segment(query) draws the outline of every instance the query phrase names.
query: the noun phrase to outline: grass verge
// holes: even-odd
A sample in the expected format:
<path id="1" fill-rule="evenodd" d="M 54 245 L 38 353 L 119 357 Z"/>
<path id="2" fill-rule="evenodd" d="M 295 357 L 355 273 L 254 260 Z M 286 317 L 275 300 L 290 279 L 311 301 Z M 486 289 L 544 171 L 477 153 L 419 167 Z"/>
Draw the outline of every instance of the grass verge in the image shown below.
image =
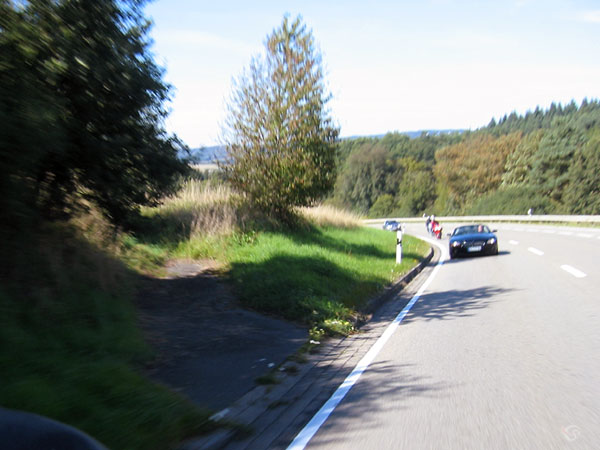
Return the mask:
<path id="1" fill-rule="evenodd" d="M 37 413 L 80 428 L 112 449 L 163 449 L 171 447 L 186 437 L 209 429 L 209 412 L 200 410 L 184 398 L 142 376 L 140 367 L 150 353 L 136 327 L 135 312 L 130 301 L 131 278 L 120 262 L 106 255 L 63 229 L 46 229 L 38 235 L 29 234 L 27 243 L 21 243 L 18 254 L 11 261 L 11 270 L 0 277 L 0 403 L 3 407 Z"/>
<path id="2" fill-rule="evenodd" d="M 395 265 L 395 234 L 368 228 L 345 229 L 315 226 L 307 230 L 291 232 L 266 232 L 258 234 L 251 243 L 230 246 L 227 256 L 230 277 L 237 287 L 240 300 L 250 308 L 284 317 L 289 320 L 305 323 L 332 334 L 346 334 L 351 331 L 357 315 L 372 296 L 413 267 L 425 256 L 428 249 L 427 244 L 407 236 L 404 243 L 404 256 L 402 264 Z"/>
<path id="3" fill-rule="evenodd" d="M 309 325 L 313 343 L 327 334 L 349 334 L 362 307 L 378 291 L 415 265 L 427 253 L 427 244 L 406 237 L 402 265 L 395 265 L 395 234 L 359 226 L 359 217 L 326 208 L 302 210 L 298 228 L 291 230 L 257 215 L 240 199 L 222 187 L 215 191 L 190 182 L 180 196 L 166 201 L 161 207 L 147 210 L 136 234 L 120 234 L 107 230 L 99 217 L 85 216 L 71 228 L 52 227 L 29 230 L 0 244 L 0 406 L 38 413 L 80 428 L 113 449 L 160 449 L 172 447 L 185 438 L 211 429 L 210 412 L 202 411 L 181 396 L 143 377 L 141 367 L 150 354 L 136 325 L 136 314 L 132 302 L 132 273 L 160 274 L 166 261 L 176 258 L 211 258 L 220 262 L 245 306 Z M 273 382 L 266 376 L 261 382 Z"/>
<path id="4" fill-rule="evenodd" d="M 215 188 L 205 183 L 189 182 L 178 196 L 168 200 L 161 207 L 145 210 L 146 217 L 160 226 L 161 233 L 149 226 L 139 237 L 139 247 L 133 246 L 131 253 L 139 256 L 162 254 L 170 258 L 202 259 L 211 258 L 220 262 L 224 272 L 236 288 L 238 296 L 245 306 L 261 312 L 272 314 L 313 327 L 311 338 L 316 340 L 324 334 L 346 334 L 352 331 L 357 315 L 371 297 L 417 264 L 426 254 L 429 248 L 427 244 L 407 236 L 404 242 L 403 264 L 395 265 L 395 233 L 363 227 L 359 217 L 330 207 L 304 208 L 298 210 L 300 224 L 293 229 L 279 226 L 252 212 L 242 199 L 221 187 Z M 152 260 L 136 261 L 138 267 L 152 266 Z"/>

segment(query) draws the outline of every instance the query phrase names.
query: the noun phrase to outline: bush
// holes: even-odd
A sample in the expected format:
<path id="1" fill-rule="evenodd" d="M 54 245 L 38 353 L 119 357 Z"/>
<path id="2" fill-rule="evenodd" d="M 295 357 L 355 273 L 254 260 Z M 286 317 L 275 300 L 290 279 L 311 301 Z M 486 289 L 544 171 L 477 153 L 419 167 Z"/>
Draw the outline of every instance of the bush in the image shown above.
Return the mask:
<path id="1" fill-rule="evenodd" d="M 479 198 L 466 212 L 469 215 L 517 214 L 526 214 L 530 207 L 535 214 L 544 214 L 556 212 L 558 206 L 552 202 L 549 198 L 543 196 L 531 188 L 523 186 L 511 187 L 503 188 L 487 194 Z"/>

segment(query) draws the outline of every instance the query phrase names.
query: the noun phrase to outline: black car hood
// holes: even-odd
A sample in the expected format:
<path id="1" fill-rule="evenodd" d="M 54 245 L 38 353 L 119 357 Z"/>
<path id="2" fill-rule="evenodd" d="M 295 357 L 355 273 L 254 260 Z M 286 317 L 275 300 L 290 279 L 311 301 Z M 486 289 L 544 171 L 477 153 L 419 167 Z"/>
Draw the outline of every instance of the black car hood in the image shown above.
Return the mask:
<path id="1" fill-rule="evenodd" d="M 462 234 L 450 237 L 450 242 L 459 241 L 465 241 L 484 240 L 486 241 L 491 238 L 496 238 L 496 235 L 493 233 L 470 233 L 466 234 Z"/>

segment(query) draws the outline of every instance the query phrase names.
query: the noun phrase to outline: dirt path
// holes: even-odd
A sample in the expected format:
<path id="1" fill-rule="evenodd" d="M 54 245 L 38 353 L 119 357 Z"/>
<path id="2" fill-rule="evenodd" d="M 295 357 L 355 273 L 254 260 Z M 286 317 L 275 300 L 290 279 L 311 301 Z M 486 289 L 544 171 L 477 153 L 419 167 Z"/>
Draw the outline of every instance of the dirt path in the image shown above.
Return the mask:
<path id="1" fill-rule="evenodd" d="M 297 350 L 307 339 L 307 330 L 284 321 L 264 316 L 242 308 L 228 285 L 218 275 L 217 266 L 212 261 L 175 261 L 167 267 L 168 278 L 147 278 L 143 280 L 136 299 L 139 322 L 147 340 L 156 352 L 156 357 L 148 367 L 148 374 L 152 378 L 182 392 L 199 405 L 218 410 L 228 406 L 255 386 L 255 379 L 267 372 L 272 365 L 278 365 Z"/>

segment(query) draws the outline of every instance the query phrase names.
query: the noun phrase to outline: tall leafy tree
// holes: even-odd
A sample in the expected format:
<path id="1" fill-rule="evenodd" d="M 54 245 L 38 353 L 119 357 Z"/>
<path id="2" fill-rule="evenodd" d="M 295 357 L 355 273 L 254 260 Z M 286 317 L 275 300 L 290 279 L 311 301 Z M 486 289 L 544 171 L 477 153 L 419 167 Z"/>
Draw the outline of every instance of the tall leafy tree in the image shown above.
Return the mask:
<path id="1" fill-rule="evenodd" d="M 253 203 L 263 210 L 284 219 L 289 218 L 293 207 L 310 205 L 318 200 L 332 188 L 335 181 L 335 146 L 339 131 L 334 125 L 327 106 L 330 97 L 326 90 L 321 56 L 315 45 L 314 38 L 299 17 L 292 21 L 286 16 L 279 28 L 275 29 L 267 39 L 264 57 L 258 56 L 253 59 L 248 70 L 236 80 L 231 98 L 228 104 L 228 115 L 223 128 L 223 138 L 227 151 L 227 159 L 222 165 L 230 181 L 236 189 L 247 194 Z"/>
<path id="2" fill-rule="evenodd" d="M 502 182 L 503 186 L 507 186 L 524 185 L 528 184 L 532 166 L 535 161 L 535 156 L 539 148 L 539 144 L 544 134 L 544 130 L 539 129 L 524 137 L 512 153 L 509 154 L 507 158 L 504 172 L 502 176 Z"/>
<path id="3" fill-rule="evenodd" d="M 545 133 L 539 144 L 529 177 L 529 184 L 535 186 L 542 194 L 558 204 L 562 203 L 562 196 L 569 182 L 569 168 L 574 156 L 580 152 L 585 140 L 585 136 L 581 129 L 576 127 L 574 122 L 561 117 L 555 120 L 553 127 Z"/>
<path id="4" fill-rule="evenodd" d="M 14 4 L 7 0 L 0 0 L 0 224 L 18 231 L 23 224 L 23 220 L 32 215 L 32 204 L 36 204 L 34 178 L 40 161 L 50 146 L 62 141 L 58 131 L 57 122 L 61 109 L 60 104 L 48 90 L 43 87 L 45 83 L 39 67 L 37 58 L 42 43 L 35 26 L 24 19 L 24 13 L 15 8 Z"/>
<path id="5" fill-rule="evenodd" d="M 435 199 L 436 185 L 431 167 L 421 161 L 416 161 L 412 158 L 408 157 L 400 159 L 400 163 L 404 170 L 404 174 L 396 195 L 398 207 L 398 211 L 402 215 L 419 215 L 426 212 L 430 209 Z"/>
<path id="6" fill-rule="evenodd" d="M 2 123 L 3 130 L 0 150 L 3 155 L 18 155 L 15 166 L 23 169 L 13 174 L 14 185 L 30 191 L 38 209 L 50 218 L 63 217 L 82 198 L 98 205 L 114 223 L 121 224 L 141 205 L 154 204 L 163 195 L 172 191 L 177 176 L 186 170 L 186 164 L 177 157 L 183 146 L 164 131 L 165 103 L 169 98 L 171 88 L 162 80 L 163 70 L 154 63 L 149 48 L 149 24 L 142 11 L 145 0 L 32 0 L 15 3 L 2 0 L 2 7 L 10 18 L 2 24 L 0 46 L 9 50 L 1 53 L 0 76 L 14 91 L 3 89 L 0 107 L 2 116 L 18 115 L 18 119 Z M 36 98 L 27 93 L 30 88 Z"/>
<path id="7" fill-rule="evenodd" d="M 486 133 L 478 133 L 471 136 L 461 143 L 441 149 L 436 153 L 436 165 L 434 169 L 435 175 L 439 183 L 443 184 L 448 197 L 448 201 L 456 208 L 458 204 L 462 211 L 480 196 L 498 188 L 502 180 L 502 176 L 508 155 L 512 154 L 521 139 L 521 133 L 517 132 L 496 138 Z"/>
<path id="8" fill-rule="evenodd" d="M 373 145 L 369 142 L 365 142 L 351 154 L 345 163 L 343 171 L 337 179 L 335 189 L 335 196 L 338 203 L 343 206 L 349 207 L 366 214 L 380 196 L 385 194 L 394 195 L 402 178 L 403 168 L 391 155 L 387 149 L 378 143 Z"/>
<path id="9" fill-rule="evenodd" d="M 564 202 L 567 210 L 572 213 L 577 214 L 600 214 L 600 130 L 596 129 L 592 134 L 586 144 L 583 146 L 582 151 L 576 154 L 568 172 L 569 182 L 564 195 Z"/>

